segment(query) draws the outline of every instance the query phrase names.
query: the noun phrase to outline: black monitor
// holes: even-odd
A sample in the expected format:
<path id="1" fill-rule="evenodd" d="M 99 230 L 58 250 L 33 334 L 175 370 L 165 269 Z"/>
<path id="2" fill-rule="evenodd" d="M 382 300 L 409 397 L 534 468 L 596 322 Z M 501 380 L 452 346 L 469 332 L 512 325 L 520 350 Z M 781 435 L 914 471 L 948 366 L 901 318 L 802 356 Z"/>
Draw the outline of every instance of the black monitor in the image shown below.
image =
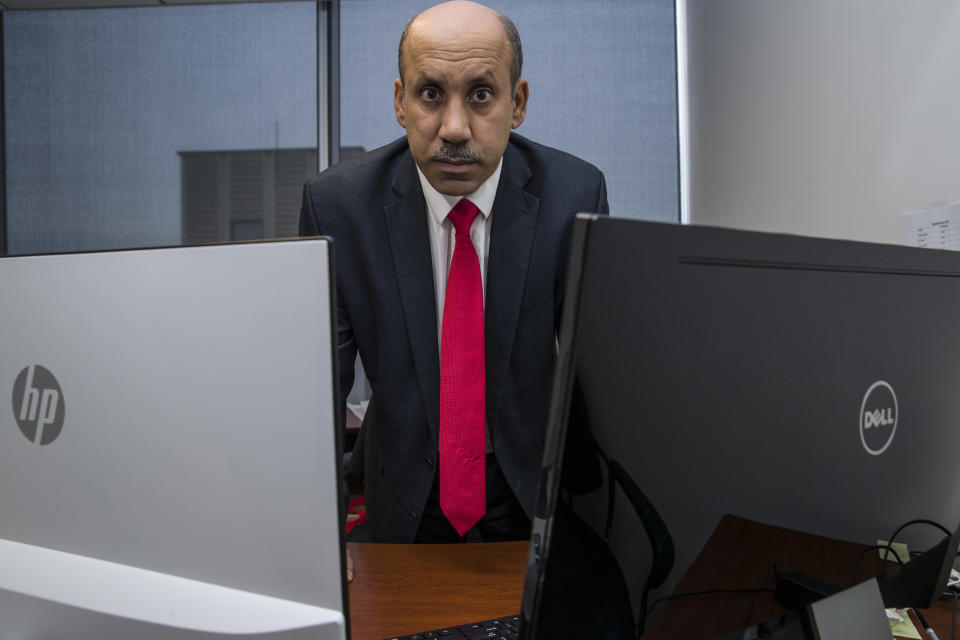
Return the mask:
<path id="1" fill-rule="evenodd" d="M 668 572 L 646 601 L 669 593 L 725 513 L 826 536 L 867 543 L 888 537 L 900 524 L 917 517 L 937 520 L 954 532 L 960 519 L 960 354 L 960 254 L 952 252 L 581 215 L 576 221 L 546 444 L 523 605 L 525 638 L 569 637 L 580 614 L 576 602 L 591 602 L 609 628 L 597 637 L 632 637 L 650 572 Z M 932 528 L 912 527 L 898 537 L 916 549 L 932 548 L 944 534 Z M 671 539 L 674 557 L 655 565 L 649 541 Z M 636 514 L 648 507 L 659 513 L 667 531 L 648 526 Z M 927 596 L 943 587 L 927 585 Z"/>

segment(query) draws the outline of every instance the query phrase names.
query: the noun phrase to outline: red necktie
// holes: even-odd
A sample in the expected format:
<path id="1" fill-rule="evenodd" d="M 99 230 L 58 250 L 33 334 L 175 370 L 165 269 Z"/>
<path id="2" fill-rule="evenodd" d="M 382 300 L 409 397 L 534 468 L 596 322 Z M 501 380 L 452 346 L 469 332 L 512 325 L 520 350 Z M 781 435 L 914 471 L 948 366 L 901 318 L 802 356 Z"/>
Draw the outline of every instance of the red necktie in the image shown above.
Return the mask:
<path id="1" fill-rule="evenodd" d="M 470 227 L 479 211 L 475 205 L 466 199 L 461 199 L 448 215 L 456 230 L 455 247 L 448 276 L 443 311 L 441 342 L 439 426 L 439 497 L 442 510 L 459 535 L 463 536 L 485 514 L 485 379 L 483 294 L 479 261 L 470 237 Z"/>

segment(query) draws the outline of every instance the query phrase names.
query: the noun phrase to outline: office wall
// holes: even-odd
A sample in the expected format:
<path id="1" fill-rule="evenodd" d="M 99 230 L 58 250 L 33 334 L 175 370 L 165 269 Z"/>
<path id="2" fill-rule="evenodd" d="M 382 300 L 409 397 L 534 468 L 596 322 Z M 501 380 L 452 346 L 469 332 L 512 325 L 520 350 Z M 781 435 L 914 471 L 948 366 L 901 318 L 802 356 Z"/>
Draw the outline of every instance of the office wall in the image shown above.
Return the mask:
<path id="1" fill-rule="evenodd" d="M 883 242 L 901 242 L 901 214 L 960 197 L 960 10 L 957 0 L 905 2 L 901 0 L 678 0 L 686 17 L 688 140 L 684 155 L 689 222 Z"/>
<path id="2" fill-rule="evenodd" d="M 526 120 L 517 133 L 575 154 L 599 166 L 607 177 L 610 208 L 614 215 L 676 222 L 679 218 L 674 0 L 486 0 L 489 6 L 513 19 L 520 33 L 524 50 L 523 76 L 530 82 L 531 94 Z M 399 35 L 407 20 L 437 0 L 347 0 L 341 4 L 341 145 L 373 149 L 405 134 L 394 119 L 392 99 Z"/>

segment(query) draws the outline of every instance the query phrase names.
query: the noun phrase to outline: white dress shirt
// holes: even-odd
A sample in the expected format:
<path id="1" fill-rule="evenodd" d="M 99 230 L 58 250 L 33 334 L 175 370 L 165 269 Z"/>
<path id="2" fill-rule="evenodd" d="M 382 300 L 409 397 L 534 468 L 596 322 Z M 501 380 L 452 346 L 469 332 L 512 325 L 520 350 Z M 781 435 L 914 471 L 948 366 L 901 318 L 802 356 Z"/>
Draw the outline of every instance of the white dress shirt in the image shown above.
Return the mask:
<path id="1" fill-rule="evenodd" d="M 429 182 L 421 171 L 417 168 L 426 203 L 436 298 L 438 346 L 441 340 L 443 312 L 447 279 L 455 245 L 455 232 L 453 224 L 447 217 L 450 211 L 459 200 L 466 196 L 481 212 L 474 220 L 470 232 L 471 240 L 480 259 L 481 280 L 485 299 L 486 287 L 486 276 L 492 220 L 492 209 L 501 173 L 502 158 L 492 175 L 474 192 L 465 196 L 449 196 L 439 193 Z"/>

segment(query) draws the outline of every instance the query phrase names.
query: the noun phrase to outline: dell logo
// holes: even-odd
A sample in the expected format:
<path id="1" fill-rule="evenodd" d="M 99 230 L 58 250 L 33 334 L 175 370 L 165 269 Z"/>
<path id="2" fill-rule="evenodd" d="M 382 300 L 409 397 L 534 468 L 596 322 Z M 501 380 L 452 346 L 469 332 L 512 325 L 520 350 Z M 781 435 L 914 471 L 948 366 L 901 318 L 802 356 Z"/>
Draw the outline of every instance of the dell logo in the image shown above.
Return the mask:
<path id="1" fill-rule="evenodd" d="M 893 424 L 893 407 L 889 407 L 885 409 L 878 409 L 874 411 L 864 413 L 864 430 L 882 426 L 888 426 Z"/>
<path id="2" fill-rule="evenodd" d="M 880 455 L 888 448 L 892 441 L 896 430 L 899 414 L 897 399 L 892 386 L 884 381 L 876 381 L 867 390 L 862 400 L 859 423 L 859 430 L 861 441 L 866 451 L 872 455 Z"/>
<path id="3" fill-rule="evenodd" d="M 53 442 L 59 435 L 63 427 L 65 410 L 63 395 L 59 383 L 50 371 L 39 364 L 24 368 L 18 375 L 14 383 L 12 401 L 14 415 L 21 432 L 32 442 L 43 445 Z"/>

